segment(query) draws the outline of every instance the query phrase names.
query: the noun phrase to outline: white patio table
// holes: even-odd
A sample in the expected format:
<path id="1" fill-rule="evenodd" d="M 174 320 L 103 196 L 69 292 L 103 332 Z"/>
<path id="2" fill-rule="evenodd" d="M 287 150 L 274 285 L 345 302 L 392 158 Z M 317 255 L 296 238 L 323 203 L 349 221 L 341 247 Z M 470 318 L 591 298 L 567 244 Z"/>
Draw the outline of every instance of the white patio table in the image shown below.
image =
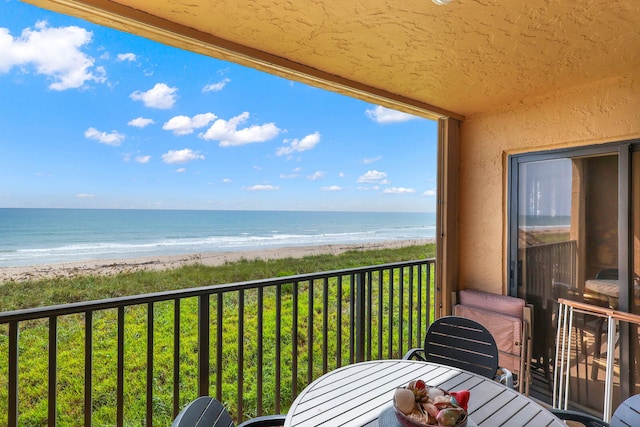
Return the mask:
<path id="1" fill-rule="evenodd" d="M 538 403 L 528 397 L 487 378 L 462 370 L 434 363 L 405 360 L 380 360 L 353 364 L 339 368 L 320 377 L 303 390 L 293 403 L 286 417 L 285 427 L 345 426 L 360 427 L 399 427 L 391 404 L 394 391 L 397 387 L 406 386 L 411 380 L 422 379 L 428 384 L 452 391 L 470 390 L 468 427 L 527 426 L 535 427 L 546 426 L 566 427 L 565 423 L 557 418 Z"/>

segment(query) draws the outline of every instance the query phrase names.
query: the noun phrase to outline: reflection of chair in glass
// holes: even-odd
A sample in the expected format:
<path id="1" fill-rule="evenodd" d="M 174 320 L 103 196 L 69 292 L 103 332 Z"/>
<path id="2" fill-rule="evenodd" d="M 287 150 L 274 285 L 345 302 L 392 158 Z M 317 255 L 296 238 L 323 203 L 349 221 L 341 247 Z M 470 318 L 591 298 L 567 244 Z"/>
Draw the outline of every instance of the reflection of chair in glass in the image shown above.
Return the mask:
<path id="1" fill-rule="evenodd" d="M 618 269 L 606 269 L 599 271 L 596 275 L 596 279 L 613 280 L 618 280 L 619 276 L 619 274 Z"/>
<path id="2" fill-rule="evenodd" d="M 594 355 L 599 357 L 601 352 L 602 336 L 606 334 L 605 319 L 602 317 L 591 316 L 578 313 L 575 317 L 577 321 L 576 325 L 580 328 L 591 333 L 594 338 Z M 569 300 L 583 302 L 595 305 L 602 305 L 602 303 L 596 300 L 593 300 L 587 296 L 583 296 L 577 288 L 568 285 L 564 283 L 557 282 L 553 283 L 554 312 L 556 312 L 557 302 L 560 297 Z M 586 343 L 582 335 L 582 350 L 586 355 Z"/>
<path id="3" fill-rule="evenodd" d="M 473 320 L 457 316 L 445 316 L 434 321 L 428 328 L 424 343 L 424 348 L 418 348 L 410 350 L 404 355 L 404 359 L 415 359 L 438 363 L 466 370 L 492 379 L 496 379 L 508 386 L 513 388 L 513 377 L 511 372 L 506 369 L 498 367 L 498 348 L 492 335 L 484 326 Z"/>
<path id="4" fill-rule="evenodd" d="M 598 280 L 618 280 L 619 276 L 618 269 L 605 269 L 598 272 L 595 278 Z M 585 302 L 590 303 L 596 305 L 608 306 L 610 308 L 617 309 L 617 301 L 613 301 L 609 298 L 605 300 L 604 301 L 602 298 L 591 301 L 585 298 Z M 603 332 L 596 338 L 596 348 L 598 355 L 600 354 L 601 338 L 602 334 L 606 333 L 605 328 L 605 324 L 604 318 L 598 318 L 600 323 L 600 327 Z"/>
<path id="5" fill-rule="evenodd" d="M 619 281 L 618 270 L 616 269 L 606 269 L 600 271 L 596 274 L 595 279 L 587 281 L 587 286 L 590 291 L 589 296 L 594 300 L 593 304 L 602 306 L 614 309 L 618 309 L 618 303 L 620 287 Z"/>
<path id="6" fill-rule="evenodd" d="M 618 309 L 618 300 L 619 286 L 617 282 L 619 279 L 619 269 L 611 268 L 600 270 L 596 275 L 595 280 L 612 281 L 616 286 L 609 285 L 606 289 L 612 288 L 616 291 L 602 293 L 594 295 L 592 294 L 585 294 L 585 302 L 591 304 L 613 309 Z M 601 356 L 602 337 L 607 333 L 607 329 L 604 317 L 596 317 L 593 322 L 597 327 L 600 332 L 595 334 L 594 345 L 595 349 L 594 356 L 599 357 Z M 596 380 L 598 376 L 599 366 L 598 362 L 594 358 L 592 373 L 592 379 Z"/>
<path id="7" fill-rule="evenodd" d="M 231 416 L 219 401 L 211 397 L 205 396 L 201 396 L 190 403 L 179 413 L 172 424 L 172 427 L 233 427 L 234 425 Z M 269 427 L 282 426 L 286 417 L 283 415 L 271 415 L 269 416 L 262 416 L 251 419 L 239 425 L 238 427 Z"/>
<path id="8" fill-rule="evenodd" d="M 617 408 L 612 416 L 610 423 L 606 423 L 601 419 L 582 412 L 569 410 L 551 409 L 549 410 L 559 418 L 566 421 L 576 421 L 587 427 L 607 427 L 640 426 L 640 393 L 628 398 Z"/>

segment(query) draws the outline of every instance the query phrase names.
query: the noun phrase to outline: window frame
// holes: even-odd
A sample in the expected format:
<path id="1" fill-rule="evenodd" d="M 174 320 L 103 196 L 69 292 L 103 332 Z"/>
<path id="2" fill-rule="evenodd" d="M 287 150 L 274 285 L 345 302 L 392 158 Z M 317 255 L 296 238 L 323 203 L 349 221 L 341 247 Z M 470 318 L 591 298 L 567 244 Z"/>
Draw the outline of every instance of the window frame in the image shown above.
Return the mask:
<path id="1" fill-rule="evenodd" d="M 622 177 L 622 164 L 627 164 L 626 170 L 627 176 L 630 169 L 630 150 L 632 146 L 634 151 L 640 151 L 640 139 L 635 140 L 623 141 L 597 145 L 572 147 L 514 154 L 508 156 L 507 211 L 507 268 L 506 275 L 508 279 L 507 292 L 509 296 L 517 296 L 517 290 L 519 269 L 517 264 L 518 236 L 517 226 L 518 214 L 518 177 L 520 165 L 524 163 L 570 158 L 585 157 L 605 155 L 618 155 L 619 196 L 625 196 L 627 202 L 630 195 L 630 181 Z M 621 218 L 623 212 L 619 213 L 619 224 L 628 224 L 628 206 L 621 206 L 620 211 L 627 213 L 627 218 Z M 622 252 L 628 252 L 629 248 L 627 243 L 624 251 L 619 251 L 620 257 L 625 256 Z M 619 204 L 624 199 L 619 197 Z M 628 193 L 622 194 L 625 188 Z M 619 243 L 619 250 L 623 244 Z M 633 142 L 638 145 L 633 146 Z"/>
<path id="2" fill-rule="evenodd" d="M 518 265 L 518 210 L 519 166 L 526 163 L 567 158 L 588 157 L 604 155 L 618 155 L 618 259 L 619 281 L 629 284 L 629 279 L 632 275 L 634 250 L 631 235 L 633 231 L 632 214 L 633 204 L 632 171 L 632 152 L 640 152 L 640 138 L 595 145 L 571 147 L 514 154 L 508 156 L 507 210 L 507 294 L 511 296 L 518 296 L 518 289 L 520 269 Z M 633 360 L 629 350 L 620 353 L 620 362 L 621 371 L 626 371 L 633 375 Z M 626 312 L 632 312 L 631 291 L 620 293 L 618 310 Z M 631 335 L 629 326 L 625 324 L 620 327 L 620 346 L 627 349 L 631 349 Z M 620 391 L 622 396 L 629 396 L 634 393 L 633 386 L 630 381 L 621 382 Z"/>

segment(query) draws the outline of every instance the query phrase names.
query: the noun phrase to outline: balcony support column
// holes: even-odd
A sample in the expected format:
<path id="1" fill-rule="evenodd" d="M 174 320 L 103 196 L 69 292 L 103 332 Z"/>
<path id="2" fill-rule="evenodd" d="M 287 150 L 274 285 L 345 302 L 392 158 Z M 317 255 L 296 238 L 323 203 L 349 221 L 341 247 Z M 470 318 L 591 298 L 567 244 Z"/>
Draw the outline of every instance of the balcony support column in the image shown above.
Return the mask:
<path id="1" fill-rule="evenodd" d="M 436 272 L 435 277 L 436 289 L 435 318 L 452 313 L 452 298 L 451 293 L 458 290 L 459 282 L 458 238 L 459 232 L 458 218 L 459 202 L 459 139 L 461 121 L 451 118 L 440 118 L 438 122 L 438 179 L 436 217 Z"/>

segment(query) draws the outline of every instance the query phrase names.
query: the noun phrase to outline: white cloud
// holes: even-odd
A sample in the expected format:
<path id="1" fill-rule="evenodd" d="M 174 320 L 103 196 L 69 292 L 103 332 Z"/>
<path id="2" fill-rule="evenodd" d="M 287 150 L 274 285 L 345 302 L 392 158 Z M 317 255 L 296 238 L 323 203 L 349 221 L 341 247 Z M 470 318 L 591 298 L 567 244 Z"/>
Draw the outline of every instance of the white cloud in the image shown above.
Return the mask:
<path id="1" fill-rule="evenodd" d="M 282 179 L 291 179 L 298 178 L 300 175 L 296 173 L 292 173 L 294 174 L 281 174 L 278 176 Z"/>
<path id="2" fill-rule="evenodd" d="M 206 140 L 220 140 L 219 146 L 223 147 L 234 146 L 262 142 L 272 139 L 280 133 L 280 129 L 273 123 L 268 123 L 261 125 L 255 125 L 240 129 L 236 128 L 250 117 L 248 112 L 244 112 L 238 116 L 234 117 L 228 121 L 221 119 L 216 120 L 208 130 L 199 136 Z"/>
<path id="3" fill-rule="evenodd" d="M 370 164 L 378 161 L 381 160 L 382 156 L 378 156 L 374 158 L 367 158 L 363 159 L 363 163 L 366 164 Z"/>
<path id="4" fill-rule="evenodd" d="M 161 109 L 169 109 L 173 107 L 177 98 L 176 93 L 178 89 L 174 87 L 170 87 L 164 83 L 157 83 L 153 88 L 145 92 L 139 91 L 134 91 L 130 96 L 131 99 L 137 101 L 142 101 L 147 107 Z"/>
<path id="5" fill-rule="evenodd" d="M 320 135 L 319 131 L 306 136 L 300 140 L 296 139 L 290 140 L 284 140 L 283 143 L 288 145 L 279 148 L 276 153 L 276 156 L 289 155 L 295 152 L 301 152 L 313 149 L 320 141 Z"/>
<path id="6" fill-rule="evenodd" d="M 337 175 L 341 178 L 343 178 L 347 175 L 343 172 L 341 172 Z"/>
<path id="7" fill-rule="evenodd" d="M 134 127 L 143 128 L 151 124 L 152 124 L 156 123 L 152 119 L 148 118 L 139 117 L 129 121 L 127 124 Z"/>
<path id="8" fill-rule="evenodd" d="M 298 167 L 294 168 L 291 174 L 280 174 L 280 178 L 283 179 L 292 179 L 297 178 L 301 175 L 299 174 L 302 170 L 302 167 Z"/>
<path id="9" fill-rule="evenodd" d="M 338 191 L 342 190 L 342 187 L 335 185 L 331 186 L 327 186 L 321 187 L 321 191 Z"/>
<path id="10" fill-rule="evenodd" d="M 404 194 L 415 193 L 415 190 L 410 188 L 398 187 L 390 187 L 392 188 L 387 188 L 383 190 L 384 195 L 385 194 Z"/>
<path id="11" fill-rule="evenodd" d="M 186 172 L 186 168 L 179 168 L 177 169 L 176 170 L 177 173 L 182 173 Z"/>
<path id="12" fill-rule="evenodd" d="M 208 113 L 198 114 L 191 118 L 183 115 L 173 117 L 162 126 L 163 130 L 172 131 L 174 135 L 185 135 L 193 133 L 195 129 L 201 128 L 209 125 L 214 120 L 218 117 L 214 114 L 209 112 Z"/>
<path id="13" fill-rule="evenodd" d="M 95 140 L 100 143 L 112 146 L 119 146 L 125 138 L 125 135 L 121 134 L 116 131 L 112 131 L 112 133 L 101 132 L 91 126 L 90 128 L 85 131 L 84 136 L 88 139 Z"/>
<path id="14" fill-rule="evenodd" d="M 229 178 L 225 178 L 221 181 L 226 184 L 228 183 L 230 183 L 233 181 Z"/>
<path id="15" fill-rule="evenodd" d="M 202 91 L 203 93 L 210 92 L 217 92 L 222 90 L 230 81 L 230 79 L 226 78 L 221 81 L 217 83 L 211 84 L 209 84 L 203 87 Z"/>
<path id="16" fill-rule="evenodd" d="M 381 106 L 377 106 L 373 109 L 365 110 L 365 114 L 372 120 L 377 123 L 384 124 L 390 123 L 405 122 L 416 118 L 418 117 L 406 113 L 390 109 Z"/>
<path id="17" fill-rule="evenodd" d="M 436 189 L 429 189 L 431 190 L 427 190 L 422 194 L 425 196 L 431 197 L 436 195 L 437 194 Z"/>
<path id="18" fill-rule="evenodd" d="M 135 62 L 137 59 L 136 55 L 132 53 L 122 53 L 117 55 L 117 60 L 120 61 L 124 61 Z"/>
<path id="19" fill-rule="evenodd" d="M 365 174 L 360 176 L 357 180 L 357 182 L 362 183 L 376 183 L 381 181 L 387 177 L 387 174 L 384 172 L 380 172 L 376 170 L 370 170 L 365 173 Z"/>
<path id="20" fill-rule="evenodd" d="M 280 189 L 280 187 L 279 186 L 265 185 L 253 185 L 255 186 L 246 187 L 242 187 L 247 191 L 275 191 Z"/>
<path id="21" fill-rule="evenodd" d="M 24 29 L 19 38 L 13 38 L 7 28 L 0 28 L 0 73 L 8 73 L 14 66 L 23 67 L 30 65 L 34 67 L 36 73 L 49 77 L 52 81 L 49 85 L 50 89 L 59 91 L 82 87 L 89 81 L 102 83 L 107 80 L 104 68 L 100 67 L 94 67 L 94 58 L 84 53 L 80 49 L 91 42 L 92 33 L 82 28 L 75 26 L 53 28 L 49 27 L 46 21 L 38 21 L 34 29 L 28 28 Z"/>
<path id="22" fill-rule="evenodd" d="M 205 156 L 196 151 L 186 148 L 178 151 L 172 150 L 162 155 L 162 159 L 164 163 L 171 164 L 181 164 L 189 162 L 195 160 L 204 160 Z"/>
<path id="23" fill-rule="evenodd" d="M 134 160 L 138 163 L 145 164 L 149 162 L 151 158 L 150 154 L 145 156 L 137 156 Z"/>
<path id="24" fill-rule="evenodd" d="M 322 178 L 326 176 L 326 172 L 321 171 L 317 171 L 310 175 L 306 177 L 310 180 L 317 180 Z"/>
<path id="25" fill-rule="evenodd" d="M 80 194 L 76 194 L 76 198 L 84 199 L 95 198 L 95 196 L 94 194 L 86 193 L 78 193 Z"/>

